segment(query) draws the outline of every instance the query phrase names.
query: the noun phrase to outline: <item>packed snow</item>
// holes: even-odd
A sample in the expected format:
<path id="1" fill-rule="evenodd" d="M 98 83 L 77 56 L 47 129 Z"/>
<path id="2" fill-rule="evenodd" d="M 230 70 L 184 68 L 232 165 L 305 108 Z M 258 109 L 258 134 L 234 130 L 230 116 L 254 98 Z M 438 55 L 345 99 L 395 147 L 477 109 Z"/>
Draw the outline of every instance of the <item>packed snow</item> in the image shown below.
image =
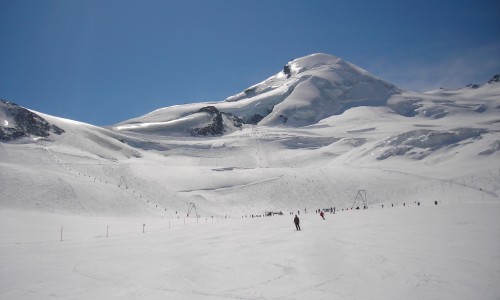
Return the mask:
<path id="1" fill-rule="evenodd" d="M 500 198 L 500 82 L 454 90 L 440 90 L 423 93 L 406 92 L 337 57 L 318 54 L 290 61 L 280 73 L 223 101 L 173 106 L 106 128 L 33 112 L 65 132 L 44 137 L 30 135 L 0 143 L 0 299 L 324 299 L 500 299 Z M 193 129 L 212 125 L 210 117 L 199 110 L 212 105 L 223 114 L 224 134 L 205 136 L 192 135 Z M 16 119 L 5 109 L 1 109 L 0 126 L 16 129 Z M 231 126 L 228 115 L 250 122 L 240 127 Z M 302 232 L 295 231 L 293 216 L 300 213 Z M 315 211 L 336 209 L 322 220 Z M 266 217 L 266 212 L 284 213 Z"/>
<path id="2" fill-rule="evenodd" d="M 183 219 L 97 218 L 29 213 L 23 213 L 20 218 L 2 210 L 1 221 L 2 248 L 1 299 L 333 299 L 497 299 L 499 294 L 499 248 L 500 206 L 496 203 L 441 205 L 418 206 L 347 211 L 334 214 L 327 213 L 324 221 L 314 212 L 300 214 L 302 231 L 296 231 L 290 215 L 261 218 L 211 218 L 189 219 L 185 226 Z"/>

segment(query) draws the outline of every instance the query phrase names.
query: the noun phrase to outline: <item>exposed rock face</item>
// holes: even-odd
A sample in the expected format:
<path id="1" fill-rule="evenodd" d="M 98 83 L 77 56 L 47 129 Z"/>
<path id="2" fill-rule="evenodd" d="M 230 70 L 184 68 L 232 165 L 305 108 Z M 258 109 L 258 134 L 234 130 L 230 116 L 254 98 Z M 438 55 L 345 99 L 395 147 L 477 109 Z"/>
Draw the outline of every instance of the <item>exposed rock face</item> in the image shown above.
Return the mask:
<path id="1" fill-rule="evenodd" d="M 472 89 L 476 89 L 480 87 L 480 85 L 478 84 L 472 84 L 472 83 L 465 86 Z"/>
<path id="2" fill-rule="evenodd" d="M 283 69 L 283 73 L 288 77 L 286 78 L 290 78 L 291 76 L 291 70 L 289 65 L 285 65 Z"/>
<path id="3" fill-rule="evenodd" d="M 192 128 L 190 131 L 191 135 L 201 135 L 205 136 L 210 135 L 221 135 L 226 132 L 226 127 L 228 126 L 241 127 L 243 123 L 241 119 L 233 115 L 221 112 L 217 108 L 213 106 L 207 106 L 202 108 L 197 112 L 204 113 L 208 113 L 212 117 L 212 122 L 207 126 L 200 128 Z"/>
<path id="4" fill-rule="evenodd" d="M 51 133 L 60 134 L 64 133 L 64 130 L 48 122 L 38 115 L 13 103 L 2 100 L 0 100 L 0 141 L 9 141 L 24 137 L 31 135 L 41 137 L 48 137 Z"/>
<path id="5" fill-rule="evenodd" d="M 496 83 L 500 82 L 500 74 L 496 74 L 498 75 L 495 75 L 487 82 L 491 84 L 492 83 Z"/>

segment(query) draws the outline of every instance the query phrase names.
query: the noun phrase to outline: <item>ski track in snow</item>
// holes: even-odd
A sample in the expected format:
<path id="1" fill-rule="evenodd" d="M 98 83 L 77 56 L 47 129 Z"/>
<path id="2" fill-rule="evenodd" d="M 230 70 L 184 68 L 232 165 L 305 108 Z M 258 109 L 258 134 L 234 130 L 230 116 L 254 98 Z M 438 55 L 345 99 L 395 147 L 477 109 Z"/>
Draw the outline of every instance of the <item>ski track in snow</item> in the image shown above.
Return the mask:
<path id="1" fill-rule="evenodd" d="M 208 188 L 204 189 L 178 191 L 184 193 L 188 193 L 204 191 L 225 191 L 229 190 L 238 189 L 245 187 L 249 187 L 260 184 L 270 182 L 277 180 L 278 180 L 284 176 L 277 176 L 279 177 L 275 177 L 262 180 L 245 184 L 229 186 L 229 187 Z"/>

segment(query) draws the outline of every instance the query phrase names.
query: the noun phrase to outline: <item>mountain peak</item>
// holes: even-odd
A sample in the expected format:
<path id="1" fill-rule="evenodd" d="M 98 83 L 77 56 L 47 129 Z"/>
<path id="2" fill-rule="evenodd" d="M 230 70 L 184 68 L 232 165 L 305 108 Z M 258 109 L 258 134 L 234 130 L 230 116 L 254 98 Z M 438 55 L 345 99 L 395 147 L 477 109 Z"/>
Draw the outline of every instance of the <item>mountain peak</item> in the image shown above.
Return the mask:
<path id="1" fill-rule="evenodd" d="M 294 59 L 285 64 L 281 71 L 261 82 L 251 86 L 239 93 L 229 97 L 222 102 L 200 103 L 162 109 L 153 112 L 145 116 L 124 122 L 119 126 L 119 130 L 144 130 L 145 126 L 137 126 L 136 122 L 154 124 L 154 126 L 147 126 L 148 132 L 153 128 L 158 132 L 172 132 L 176 128 L 181 128 L 183 132 L 194 132 L 188 128 L 205 128 L 210 125 L 205 118 L 201 118 L 199 111 L 203 106 L 210 106 L 231 117 L 223 124 L 228 125 L 229 131 L 239 122 L 248 124 L 271 125 L 281 125 L 299 127 L 315 124 L 321 120 L 332 116 L 341 114 L 348 109 L 360 106 L 385 106 L 389 97 L 402 91 L 399 88 L 372 75 L 368 72 L 336 56 L 322 53 L 317 53 Z M 229 119 L 234 118 L 238 120 L 234 125 Z"/>
<path id="2" fill-rule="evenodd" d="M 313 69 L 320 66 L 327 65 L 333 65 L 342 60 L 335 56 L 327 54 L 321 53 L 317 53 L 298 58 L 293 60 L 288 63 L 298 68 L 308 70 Z"/>
<path id="3" fill-rule="evenodd" d="M 321 77 L 325 76 L 330 77 L 334 73 L 336 78 L 329 78 L 338 81 L 351 80 L 359 76 L 366 76 L 376 78 L 368 72 L 336 56 L 323 53 L 316 53 L 294 59 L 285 64 L 282 71 L 257 84 L 251 86 L 242 92 L 229 97 L 224 101 L 233 102 L 254 97 L 265 92 L 284 86 L 290 86 L 299 81 L 303 80 L 303 76 L 312 77 Z"/>
<path id="4" fill-rule="evenodd" d="M 285 124 L 295 126 L 303 126 L 313 124 L 324 118 L 341 113 L 347 109 L 357 106 L 380 106 L 385 105 L 387 100 L 391 95 L 400 92 L 399 88 L 372 75 L 368 72 L 338 57 L 322 53 L 317 53 L 291 60 L 284 66 L 282 71 L 260 83 L 252 86 L 240 93 L 227 98 L 225 102 L 244 102 L 247 108 L 251 108 L 252 114 L 246 108 L 246 113 L 250 116 L 258 115 L 263 119 L 258 124 L 269 125 Z M 244 120 L 245 116 L 240 116 Z"/>

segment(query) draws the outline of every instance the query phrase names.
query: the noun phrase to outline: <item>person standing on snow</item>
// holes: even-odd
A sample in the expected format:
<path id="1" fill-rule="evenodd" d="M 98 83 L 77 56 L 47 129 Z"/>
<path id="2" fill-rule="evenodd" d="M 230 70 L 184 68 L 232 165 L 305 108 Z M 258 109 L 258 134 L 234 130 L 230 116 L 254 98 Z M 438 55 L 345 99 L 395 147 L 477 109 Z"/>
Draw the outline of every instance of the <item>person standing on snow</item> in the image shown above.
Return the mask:
<path id="1" fill-rule="evenodd" d="M 296 230 L 300 231 L 301 230 L 300 226 L 299 222 L 300 224 L 300 220 L 296 214 L 294 220 L 294 221 L 296 229 Z"/>
<path id="2" fill-rule="evenodd" d="M 323 211 L 320 212 L 320 216 L 321 216 L 323 220 L 325 220 Z"/>

